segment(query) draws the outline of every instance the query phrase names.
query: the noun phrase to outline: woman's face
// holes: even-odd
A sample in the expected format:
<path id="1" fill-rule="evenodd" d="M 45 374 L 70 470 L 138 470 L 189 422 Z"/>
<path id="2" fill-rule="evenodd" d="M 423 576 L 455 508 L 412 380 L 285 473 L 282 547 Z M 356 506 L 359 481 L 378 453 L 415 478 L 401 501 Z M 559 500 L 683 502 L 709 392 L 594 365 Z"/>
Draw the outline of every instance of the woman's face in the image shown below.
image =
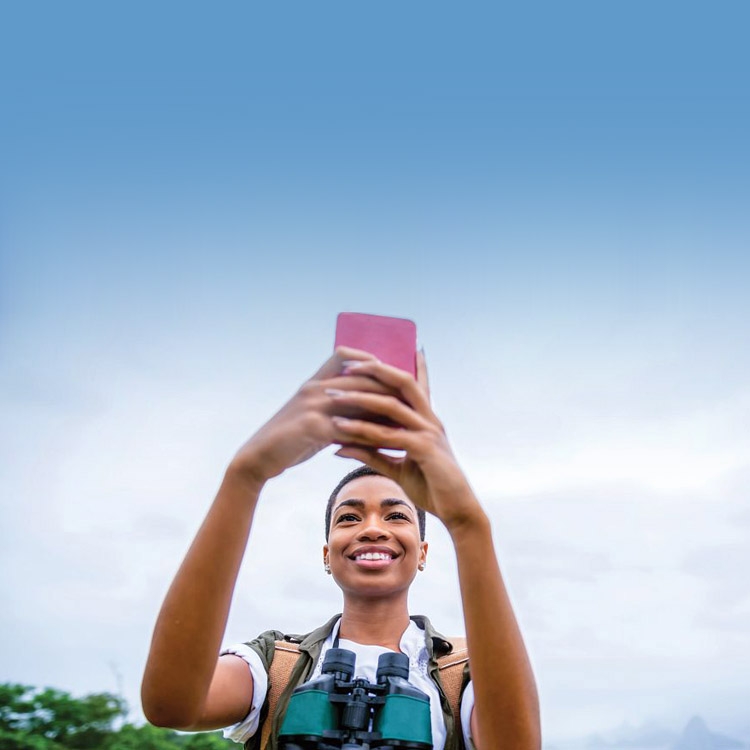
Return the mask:
<path id="1" fill-rule="evenodd" d="M 384 476 L 370 475 L 352 480 L 341 489 L 333 505 L 328 543 L 323 548 L 324 559 L 330 566 L 333 577 L 344 592 L 361 595 L 382 596 L 406 591 L 414 578 L 419 565 L 425 561 L 428 544 L 421 541 L 416 509 L 399 485 Z"/>

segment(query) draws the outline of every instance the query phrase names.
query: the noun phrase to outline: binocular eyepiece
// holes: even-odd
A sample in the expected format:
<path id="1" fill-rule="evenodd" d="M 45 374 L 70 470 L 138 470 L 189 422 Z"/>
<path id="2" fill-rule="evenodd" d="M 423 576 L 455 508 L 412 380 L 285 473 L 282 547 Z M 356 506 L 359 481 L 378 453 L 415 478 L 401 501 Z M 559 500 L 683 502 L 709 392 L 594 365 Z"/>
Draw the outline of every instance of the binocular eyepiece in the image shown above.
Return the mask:
<path id="1" fill-rule="evenodd" d="M 379 656 L 375 685 L 362 679 L 354 679 L 356 656 L 351 650 L 334 648 L 326 652 L 321 676 L 294 689 L 279 735 L 280 748 L 287 750 L 432 750 L 429 696 L 409 683 L 409 661 L 406 655 L 393 652 Z"/>

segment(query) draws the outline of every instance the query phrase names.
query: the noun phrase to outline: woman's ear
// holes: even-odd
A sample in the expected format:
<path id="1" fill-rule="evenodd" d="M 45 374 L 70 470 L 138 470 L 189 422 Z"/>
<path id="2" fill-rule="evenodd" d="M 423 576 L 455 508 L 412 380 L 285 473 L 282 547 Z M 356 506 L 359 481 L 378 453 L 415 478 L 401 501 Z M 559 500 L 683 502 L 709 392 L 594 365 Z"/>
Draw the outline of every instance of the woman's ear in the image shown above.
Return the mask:
<path id="1" fill-rule="evenodd" d="M 324 545 L 323 546 L 323 561 L 324 567 L 328 564 L 329 548 L 327 544 L 326 544 Z"/>
<path id="2" fill-rule="evenodd" d="M 423 569 L 426 564 L 427 553 L 429 544 L 423 541 L 424 542 L 420 542 L 420 546 L 419 563 L 420 569 Z"/>

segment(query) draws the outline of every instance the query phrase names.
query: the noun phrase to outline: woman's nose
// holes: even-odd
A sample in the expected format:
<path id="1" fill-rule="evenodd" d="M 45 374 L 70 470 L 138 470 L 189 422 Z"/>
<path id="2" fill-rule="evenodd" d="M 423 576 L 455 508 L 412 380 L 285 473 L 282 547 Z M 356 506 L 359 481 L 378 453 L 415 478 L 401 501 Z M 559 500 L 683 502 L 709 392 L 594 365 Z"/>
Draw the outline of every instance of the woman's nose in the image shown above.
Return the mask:
<path id="1" fill-rule="evenodd" d="M 379 519 L 370 518 L 360 532 L 360 538 L 369 540 L 381 538 L 386 538 L 390 535 L 388 529 L 382 525 Z"/>

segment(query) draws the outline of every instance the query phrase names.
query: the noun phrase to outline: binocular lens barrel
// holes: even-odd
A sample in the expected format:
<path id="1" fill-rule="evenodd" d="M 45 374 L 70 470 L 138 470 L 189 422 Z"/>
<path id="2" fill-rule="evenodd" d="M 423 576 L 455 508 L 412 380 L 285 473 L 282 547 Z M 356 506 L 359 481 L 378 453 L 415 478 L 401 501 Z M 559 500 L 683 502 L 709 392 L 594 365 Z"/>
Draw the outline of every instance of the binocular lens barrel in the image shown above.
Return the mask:
<path id="1" fill-rule="evenodd" d="M 344 680 L 351 680 L 355 670 L 356 655 L 351 650 L 336 648 L 327 650 L 322 667 L 323 674 L 333 674 L 338 673 L 342 674 Z"/>
<path id="2" fill-rule="evenodd" d="M 377 668 L 377 683 L 384 683 L 387 677 L 398 677 L 408 681 L 409 675 L 409 660 L 407 654 L 393 652 L 380 655 Z"/>

